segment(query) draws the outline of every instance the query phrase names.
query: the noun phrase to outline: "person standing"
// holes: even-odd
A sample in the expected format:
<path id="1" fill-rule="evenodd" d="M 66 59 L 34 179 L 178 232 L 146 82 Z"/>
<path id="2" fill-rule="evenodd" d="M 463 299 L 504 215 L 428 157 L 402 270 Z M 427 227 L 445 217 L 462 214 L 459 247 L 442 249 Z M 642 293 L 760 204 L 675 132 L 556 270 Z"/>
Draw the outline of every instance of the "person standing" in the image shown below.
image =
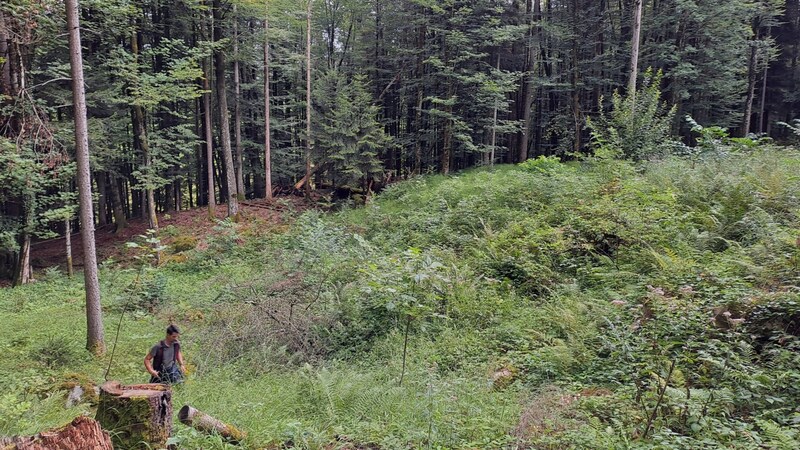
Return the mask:
<path id="1" fill-rule="evenodd" d="M 178 339 L 180 335 L 180 331 L 176 325 L 169 325 L 166 330 L 166 337 L 151 348 L 144 360 L 145 367 L 151 376 L 150 383 L 157 383 L 174 384 L 182 382 L 186 370 Z"/>

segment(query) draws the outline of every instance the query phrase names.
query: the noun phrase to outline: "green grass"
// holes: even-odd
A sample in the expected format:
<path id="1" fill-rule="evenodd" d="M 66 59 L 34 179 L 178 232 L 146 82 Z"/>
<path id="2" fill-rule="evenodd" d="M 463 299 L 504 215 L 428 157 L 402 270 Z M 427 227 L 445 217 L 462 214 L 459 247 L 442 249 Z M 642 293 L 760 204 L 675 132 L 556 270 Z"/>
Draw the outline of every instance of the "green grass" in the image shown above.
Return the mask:
<path id="1" fill-rule="evenodd" d="M 147 380 L 141 358 L 171 320 L 183 327 L 182 344 L 193 373 L 174 391 L 175 406 L 187 403 L 247 430 L 249 447 L 345 448 L 349 445 L 376 445 L 382 448 L 650 448 L 790 448 L 799 441 L 800 364 L 797 359 L 800 312 L 800 251 L 794 241 L 800 233 L 800 154 L 791 149 L 766 149 L 749 153 L 711 156 L 699 162 L 673 158 L 641 164 L 599 160 L 561 164 L 551 160 L 414 179 L 393 186 L 365 207 L 328 215 L 307 212 L 284 233 L 260 232 L 252 224 L 222 225 L 209 251 L 190 251 L 188 261 L 144 272 L 148 293 L 160 302 L 154 314 L 134 310 L 124 317 L 110 377 L 130 384 Z M 7 357 L 0 362 L 0 434 L 28 434 L 63 423 L 92 407 L 84 404 L 65 411 L 62 382 L 76 373 L 100 383 L 110 356 L 92 359 L 82 350 L 85 333 L 81 281 L 52 273 L 45 281 L 0 293 L 0 348 Z M 107 343 L 111 343 L 135 271 L 108 265 L 102 271 Z M 225 448 L 224 442 L 178 425 L 175 438 L 184 448 Z M 405 372 L 400 386 L 406 328 L 410 332 Z"/>

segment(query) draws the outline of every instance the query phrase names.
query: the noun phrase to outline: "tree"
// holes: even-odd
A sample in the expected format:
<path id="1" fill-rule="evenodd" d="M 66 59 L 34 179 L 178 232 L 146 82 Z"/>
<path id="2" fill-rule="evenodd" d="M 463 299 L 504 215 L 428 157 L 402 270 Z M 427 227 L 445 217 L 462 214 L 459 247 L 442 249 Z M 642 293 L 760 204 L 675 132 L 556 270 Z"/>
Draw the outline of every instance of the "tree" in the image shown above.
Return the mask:
<path id="1" fill-rule="evenodd" d="M 305 173 L 305 194 L 308 199 L 311 189 L 311 178 L 312 172 L 311 157 L 313 151 L 312 128 L 312 77 L 311 38 L 312 0 L 307 0 L 306 11 L 306 138 Z"/>
<path id="2" fill-rule="evenodd" d="M 642 23 L 642 18 L 643 0 L 634 0 L 633 29 L 631 44 L 630 72 L 628 86 L 628 92 L 634 95 L 634 101 L 637 84 L 640 42 L 640 38 Z M 633 103 L 633 108 L 635 108 L 635 100 Z"/>
<path id="3" fill-rule="evenodd" d="M 65 0 L 70 52 L 70 64 L 72 79 L 77 171 L 81 224 L 81 231 L 84 259 L 84 283 L 86 294 L 87 334 L 87 349 L 96 355 L 104 354 L 105 350 L 104 334 L 95 245 L 93 204 L 92 199 L 89 160 L 89 151 L 87 117 L 84 83 L 79 14 L 77 0 Z"/>
<path id="4" fill-rule="evenodd" d="M 373 102 L 366 85 L 364 75 L 357 75 L 348 81 L 338 70 L 332 69 L 318 77 L 314 96 L 317 100 L 314 105 L 314 126 L 313 131 L 317 145 L 326 148 L 327 152 L 325 160 L 316 162 L 318 172 L 325 173 L 335 186 L 361 186 L 366 193 L 373 182 L 382 175 L 383 169 L 379 156 L 381 151 L 391 147 L 391 139 L 385 134 L 384 129 L 377 120 L 378 108 Z"/>
<path id="5" fill-rule="evenodd" d="M 271 160 L 271 128 L 270 123 L 271 117 L 270 110 L 271 106 L 270 97 L 270 59 L 269 54 L 270 46 L 269 35 L 270 31 L 269 26 L 269 1 L 267 0 L 265 4 L 264 29 L 264 69 L 263 73 L 264 81 L 264 132 L 265 152 L 264 156 L 265 164 L 265 197 L 268 201 L 273 199 L 272 175 Z"/>
<path id="6" fill-rule="evenodd" d="M 233 160 L 231 144 L 230 127 L 226 88 L 225 63 L 224 48 L 217 48 L 215 52 L 215 67 L 216 89 L 219 112 L 220 139 L 222 147 L 222 154 L 224 162 L 228 204 L 228 217 L 236 217 L 239 212 L 237 193 L 236 175 Z M 214 18 L 214 42 L 218 44 L 222 41 L 222 0 L 214 0 L 213 14 Z"/>

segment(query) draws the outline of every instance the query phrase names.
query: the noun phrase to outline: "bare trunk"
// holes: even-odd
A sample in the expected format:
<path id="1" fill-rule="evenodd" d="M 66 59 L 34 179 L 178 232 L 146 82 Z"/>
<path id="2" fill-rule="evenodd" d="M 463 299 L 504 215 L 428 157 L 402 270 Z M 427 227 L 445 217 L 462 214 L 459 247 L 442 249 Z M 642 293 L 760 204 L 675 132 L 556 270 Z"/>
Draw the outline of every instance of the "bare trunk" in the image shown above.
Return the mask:
<path id="1" fill-rule="evenodd" d="M 74 111 L 76 155 L 83 253 L 86 300 L 87 328 L 87 349 L 98 356 L 105 352 L 104 335 L 95 243 L 93 206 L 90 179 L 90 165 L 88 139 L 87 115 L 85 98 L 79 18 L 77 0 L 65 0 L 69 41 Z"/>
<path id="2" fill-rule="evenodd" d="M 133 104 L 134 120 L 134 130 L 138 137 L 139 145 L 144 157 L 144 170 L 145 174 L 149 174 L 152 166 L 152 156 L 150 152 L 146 126 L 145 114 L 141 105 Z M 154 199 L 153 187 L 147 182 L 145 189 L 145 195 L 142 202 L 146 201 L 146 209 L 142 208 L 144 213 L 146 211 L 150 228 L 156 230 L 159 228 Z M 139 52 L 137 32 L 134 30 L 131 42 L 132 52 L 137 61 Z"/>
<path id="3" fill-rule="evenodd" d="M 493 114 L 493 122 L 491 132 L 491 140 L 490 163 L 490 167 L 494 166 L 496 155 L 496 136 L 498 116 L 498 102 L 496 99 L 494 103 Z M 497 70 L 499 70 L 500 64 L 500 58 L 498 53 L 497 58 Z M 525 159 L 527 159 L 527 148 L 525 151 Z M 523 131 L 523 136 L 527 136 L 527 133 Z M 528 118 L 530 118 L 529 111 L 528 112 Z M 522 155 L 520 152 L 520 158 Z M 522 158 L 521 161 L 525 161 Z"/>
<path id="4" fill-rule="evenodd" d="M 237 195 L 239 200 L 244 200 L 246 195 L 243 178 L 243 161 L 241 131 L 241 89 L 238 34 L 238 19 L 236 16 L 237 8 L 234 3 L 233 9 L 234 13 L 233 24 L 233 52 L 234 56 L 233 73 L 235 97 L 234 102 L 234 131 L 235 161 L 236 179 Z"/>
<path id="5" fill-rule="evenodd" d="M 225 77 L 225 59 L 224 50 L 218 50 L 215 54 L 215 67 L 216 87 L 219 111 L 220 138 L 221 142 L 228 202 L 227 206 L 228 216 L 234 218 L 238 216 L 239 210 L 237 194 L 237 189 L 231 144 L 230 128 Z M 215 0 L 213 9 L 214 17 L 214 42 L 222 40 L 221 0 Z"/>
<path id="6" fill-rule="evenodd" d="M 271 106 L 270 97 L 270 74 L 269 41 L 269 3 L 265 2 L 266 6 L 264 28 L 265 35 L 264 50 L 264 78 L 265 108 L 264 112 L 265 118 L 265 189 L 265 197 L 268 201 L 273 199 L 271 166 L 271 117 L 270 110 Z"/>
<path id="7" fill-rule="evenodd" d="M 0 10 L 0 94 L 4 94 L 10 97 L 12 96 L 11 79 L 11 64 L 8 43 L 8 32 L 5 21 L 5 13 Z"/>
<path id="8" fill-rule="evenodd" d="M 204 121 L 205 129 L 206 152 L 207 172 L 206 170 L 207 180 L 207 190 L 208 214 L 210 218 L 216 217 L 216 198 L 214 176 L 214 167 L 213 162 L 214 158 L 213 151 L 213 143 L 211 111 L 211 104 L 210 83 L 209 79 L 210 75 L 210 70 L 208 70 L 208 64 L 204 64 L 206 67 L 204 71 L 203 86 L 204 91 L 203 98 Z"/>
<path id="9" fill-rule="evenodd" d="M 750 52 L 748 63 L 748 86 L 741 131 L 742 137 L 747 136 L 750 132 L 751 118 L 755 92 L 756 78 L 756 68 L 758 55 L 755 41 L 755 37 L 751 43 Z"/>
<path id="10" fill-rule="evenodd" d="M 115 225 L 115 232 L 119 232 L 123 229 L 127 227 L 127 220 L 125 214 L 121 193 L 120 181 L 114 177 L 111 178 L 112 209 Z"/>
<path id="11" fill-rule="evenodd" d="M 531 0 L 528 0 L 526 11 L 528 15 L 529 25 L 529 29 L 527 43 L 527 51 L 524 76 L 522 89 L 523 109 L 523 118 L 522 129 L 518 145 L 518 152 L 517 156 L 518 162 L 522 162 L 528 159 L 529 149 L 532 107 L 534 90 L 533 84 L 536 54 L 536 47 L 534 41 L 534 36 L 536 35 L 534 21 L 535 17 L 534 8 L 538 10 L 538 2 L 541 0 L 535 0 L 537 5 L 533 6 Z M 498 71 L 499 69 L 499 54 L 498 56 Z"/>
<path id="12" fill-rule="evenodd" d="M 98 193 L 98 225 L 105 225 L 108 223 L 107 202 L 107 184 L 106 182 L 107 176 L 105 172 L 99 171 L 95 173 L 95 177 Z"/>
<path id="13" fill-rule="evenodd" d="M 638 66 L 641 28 L 642 18 L 643 0 L 634 0 L 634 13 L 633 17 L 632 42 L 631 58 L 629 79 L 628 86 L 628 93 L 635 98 L 636 92 L 638 72 Z"/>
<path id="14" fill-rule="evenodd" d="M 769 64 L 765 64 L 762 81 L 761 92 L 760 104 L 759 111 L 759 120 L 757 129 L 757 133 L 763 133 L 766 120 L 765 119 L 765 112 L 766 96 Z"/>
<path id="15" fill-rule="evenodd" d="M 312 0 L 307 0 L 306 35 L 306 144 L 305 167 L 305 176 L 306 180 L 305 187 L 305 194 L 307 198 L 310 197 L 311 187 L 311 179 L 312 171 L 311 158 L 313 147 L 311 132 L 311 112 L 312 108 L 311 99 L 312 71 L 311 56 L 311 26 Z"/>
<path id="16" fill-rule="evenodd" d="M 32 279 L 32 270 L 30 262 L 31 238 L 30 233 L 24 231 L 18 257 L 17 265 L 13 282 L 13 286 L 20 286 L 29 283 Z"/>
<path id="17" fill-rule="evenodd" d="M 71 232 L 72 234 L 71 225 L 71 217 L 64 220 L 65 226 L 65 243 L 66 247 L 67 267 L 68 276 L 71 278 L 74 273 L 73 260 L 72 249 Z"/>

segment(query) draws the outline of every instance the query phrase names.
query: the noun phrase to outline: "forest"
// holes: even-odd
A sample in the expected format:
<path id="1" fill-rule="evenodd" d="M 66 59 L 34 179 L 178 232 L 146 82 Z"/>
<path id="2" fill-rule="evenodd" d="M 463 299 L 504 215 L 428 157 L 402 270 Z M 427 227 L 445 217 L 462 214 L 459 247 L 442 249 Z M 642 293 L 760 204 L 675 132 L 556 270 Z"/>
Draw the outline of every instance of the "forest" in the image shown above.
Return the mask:
<path id="1" fill-rule="evenodd" d="M 134 386 L 148 381 L 142 360 L 170 324 L 180 325 L 186 379 L 170 390 L 175 411 L 187 403 L 244 432 L 235 439 L 177 423 L 162 441 L 125 440 L 128 432 L 104 427 L 115 448 L 393 449 L 800 448 L 800 138 L 800 0 L 198 0 L 3 0 L 0 7 L 0 351 L 0 440 L 62 427 L 81 415 L 103 419 L 104 398 L 92 394 L 111 379 Z"/>

